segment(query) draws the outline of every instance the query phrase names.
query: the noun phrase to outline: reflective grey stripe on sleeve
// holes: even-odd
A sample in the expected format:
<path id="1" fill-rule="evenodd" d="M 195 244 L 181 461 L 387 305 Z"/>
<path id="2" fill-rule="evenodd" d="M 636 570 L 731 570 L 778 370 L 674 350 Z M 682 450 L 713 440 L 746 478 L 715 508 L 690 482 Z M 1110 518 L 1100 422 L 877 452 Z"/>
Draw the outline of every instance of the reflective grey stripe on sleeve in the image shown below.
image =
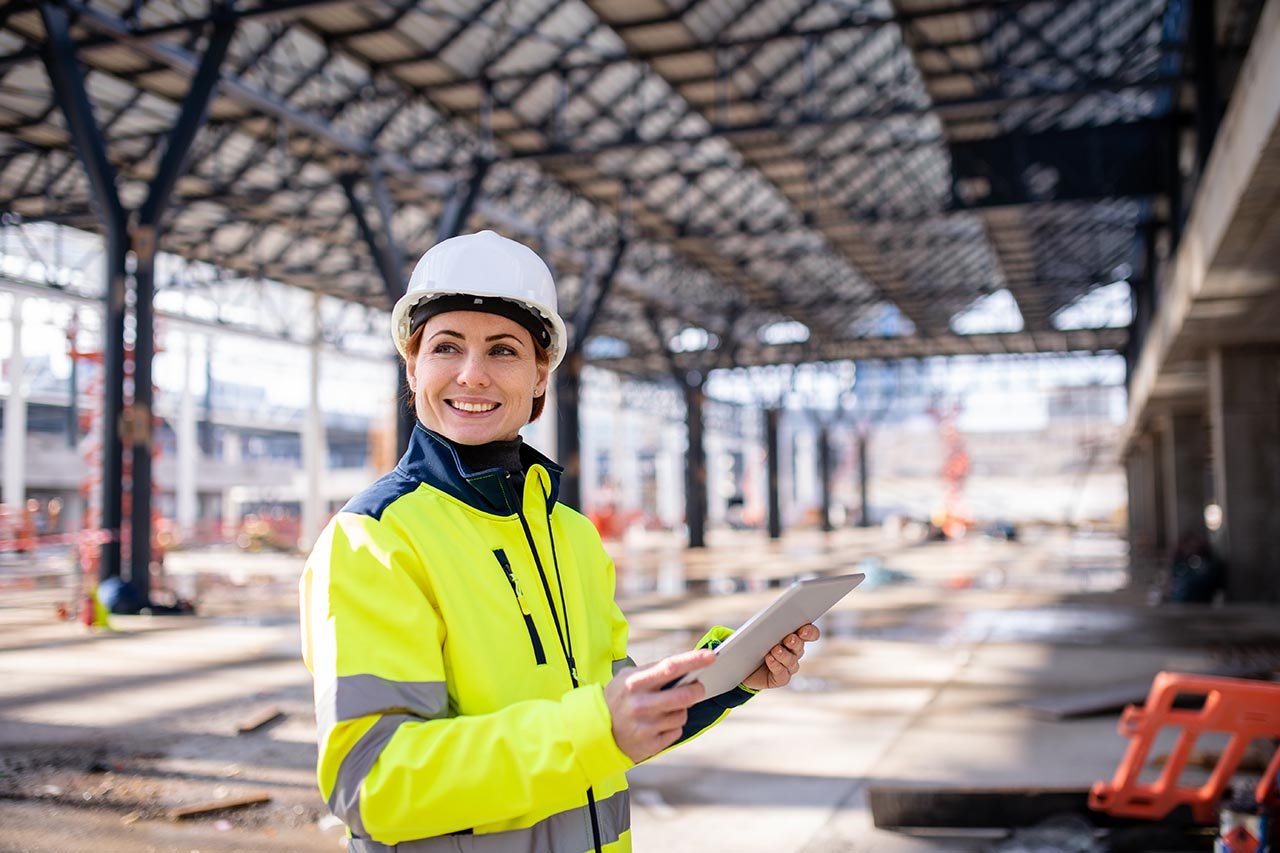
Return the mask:
<path id="1" fill-rule="evenodd" d="M 318 728 L 322 734 L 339 722 L 352 720 L 375 713 L 393 713 L 404 712 L 423 719 L 434 719 L 446 716 L 448 704 L 447 686 L 443 681 L 406 682 L 394 681 L 369 674 L 338 676 L 323 693 L 317 695 L 316 707 Z"/>
<path id="2" fill-rule="evenodd" d="M 361 786 L 377 759 L 400 725 L 416 718 L 405 714 L 395 714 L 382 717 L 357 741 L 344 758 L 337 773 L 334 788 L 327 801 L 330 811 L 344 821 L 355 834 L 365 834 L 360 812 L 359 799 Z"/>
<path id="3" fill-rule="evenodd" d="M 629 656 L 622 659 L 612 661 L 612 673 L 616 676 L 621 669 L 629 667 L 635 667 L 636 665 L 633 659 Z"/>
<path id="4" fill-rule="evenodd" d="M 365 838 L 351 838 L 348 847 L 349 853 L 543 853 L 548 850 L 557 853 L 587 853 L 593 849 L 588 808 L 584 806 L 556 814 L 527 828 L 488 834 L 447 836 L 404 841 L 394 845 L 387 845 Z M 602 844 L 615 843 L 630 827 L 629 791 L 623 790 L 596 804 Z"/>

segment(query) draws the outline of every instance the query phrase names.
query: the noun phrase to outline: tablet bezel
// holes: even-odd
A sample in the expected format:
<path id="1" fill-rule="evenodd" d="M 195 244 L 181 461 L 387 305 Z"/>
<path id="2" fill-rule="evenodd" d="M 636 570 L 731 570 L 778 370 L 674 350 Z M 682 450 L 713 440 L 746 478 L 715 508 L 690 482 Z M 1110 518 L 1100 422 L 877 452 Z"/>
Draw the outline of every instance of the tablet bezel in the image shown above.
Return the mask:
<path id="1" fill-rule="evenodd" d="M 706 688 L 705 699 L 722 694 L 736 687 L 762 663 L 767 652 L 788 634 L 820 617 L 865 579 L 865 574 L 858 573 L 831 577 L 822 577 L 796 581 L 765 607 L 755 613 L 727 640 L 715 649 L 716 659 L 711 665 L 684 676 L 676 684 L 702 682 Z"/>

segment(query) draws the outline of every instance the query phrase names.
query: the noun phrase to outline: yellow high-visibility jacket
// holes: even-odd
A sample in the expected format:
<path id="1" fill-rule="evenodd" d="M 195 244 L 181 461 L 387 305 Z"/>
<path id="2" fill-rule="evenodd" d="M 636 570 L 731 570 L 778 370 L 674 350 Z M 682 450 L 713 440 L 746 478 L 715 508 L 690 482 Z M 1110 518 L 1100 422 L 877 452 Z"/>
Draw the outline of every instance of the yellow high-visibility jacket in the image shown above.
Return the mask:
<path id="1" fill-rule="evenodd" d="M 504 470 L 468 471 L 446 439 L 418 425 L 398 467 L 348 503 L 326 527 L 307 562 L 301 583 L 303 659 L 314 675 L 319 744 L 318 775 L 321 793 L 352 834 L 351 850 L 426 853 L 461 850 L 482 853 L 620 853 L 631 850 L 626 770 L 633 764 L 614 742 L 603 687 L 627 659 L 627 624 L 614 600 L 614 567 L 590 521 L 555 500 L 561 469 L 526 446 L 523 450 L 526 475 L 521 496 Z M 740 688 L 692 707 L 682 741 L 709 727 L 752 694 Z M 715 628 L 699 645 L 713 645 L 729 633 Z"/>

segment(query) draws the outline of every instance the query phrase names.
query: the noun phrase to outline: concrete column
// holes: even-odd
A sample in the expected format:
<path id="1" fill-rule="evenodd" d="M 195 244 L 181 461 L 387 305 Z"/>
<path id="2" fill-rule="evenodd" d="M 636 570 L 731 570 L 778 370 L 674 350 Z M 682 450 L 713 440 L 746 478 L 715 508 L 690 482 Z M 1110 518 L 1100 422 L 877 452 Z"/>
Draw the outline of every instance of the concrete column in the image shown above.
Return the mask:
<path id="1" fill-rule="evenodd" d="M 620 509 L 628 511 L 641 508 L 641 487 L 639 462 L 637 451 L 640 444 L 635 432 L 636 413 L 623 408 L 620 399 L 611 414 L 613 422 L 610 468 L 617 502 Z"/>
<path id="2" fill-rule="evenodd" d="M 1164 531 L 1165 523 L 1162 481 L 1158 436 L 1148 433 L 1134 441 L 1126 469 L 1130 496 L 1129 515 L 1131 571 L 1131 583 L 1145 586 L 1154 580 L 1153 566 L 1157 566 L 1168 550 Z"/>
<path id="3" fill-rule="evenodd" d="M 656 507 L 659 517 L 665 525 L 673 527 L 679 525 L 685 511 L 683 499 L 682 476 L 685 435 L 681 426 L 673 424 L 660 424 L 661 441 L 656 451 L 655 464 Z"/>
<path id="4" fill-rule="evenodd" d="M 317 292 L 313 298 L 312 314 L 313 330 L 309 356 L 308 377 L 309 382 L 308 409 L 303 436 L 304 489 L 302 505 L 301 548 L 306 551 L 316 540 L 325 521 L 325 509 L 321 493 L 320 485 L 326 465 L 325 428 L 320 402 L 320 385 L 322 333 L 320 307 L 321 296 Z"/>
<path id="5" fill-rule="evenodd" d="M 1212 350 L 1209 355 L 1209 391 L 1214 493 L 1213 498 L 1223 511 L 1223 524 L 1214 536 L 1214 544 L 1227 565 L 1227 598 L 1232 601 L 1258 603 L 1280 601 L 1280 586 L 1276 582 L 1276 571 L 1280 564 L 1280 442 L 1280 348 L 1233 348 Z"/>
<path id="6" fill-rule="evenodd" d="M 25 369 L 22 342 L 22 318 L 24 298 L 15 292 L 10 298 L 12 348 L 8 364 L 9 395 L 5 402 L 4 415 L 4 444 L 3 501 L 14 512 L 21 512 L 26 499 L 25 490 L 27 411 L 27 390 L 23 384 Z"/>
<path id="7" fill-rule="evenodd" d="M 1205 534 L 1204 511 L 1206 500 L 1205 486 L 1207 465 L 1208 430 L 1204 417 L 1198 413 L 1179 413 L 1167 416 L 1162 422 L 1162 473 L 1164 489 L 1164 502 L 1165 530 L 1169 543 L 1176 545 L 1180 537 L 1190 533 Z"/>
<path id="8" fill-rule="evenodd" d="M 793 479 L 793 495 L 795 503 L 792 512 L 805 516 L 818 505 L 818 479 L 817 472 L 818 464 L 815 432 L 806 418 L 793 434 L 791 445 L 793 449 L 793 462 L 790 469 Z"/>
<path id="9" fill-rule="evenodd" d="M 195 533 L 198 516 L 197 479 L 199 452 L 196 399 L 192 389 L 195 373 L 198 336 L 189 334 L 185 338 L 183 381 L 176 435 L 177 465 L 175 490 L 176 494 L 176 519 L 180 535 L 187 540 Z"/>

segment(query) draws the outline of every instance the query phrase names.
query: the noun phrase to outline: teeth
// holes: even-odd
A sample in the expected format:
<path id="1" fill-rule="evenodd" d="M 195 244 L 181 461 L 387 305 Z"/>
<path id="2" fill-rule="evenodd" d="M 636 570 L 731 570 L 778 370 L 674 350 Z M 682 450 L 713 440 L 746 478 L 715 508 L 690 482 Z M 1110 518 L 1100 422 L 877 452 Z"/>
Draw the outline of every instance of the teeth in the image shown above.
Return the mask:
<path id="1" fill-rule="evenodd" d="M 498 407 L 496 403 L 469 403 L 452 401 L 450 405 L 462 411 L 476 413 L 490 411 Z"/>

